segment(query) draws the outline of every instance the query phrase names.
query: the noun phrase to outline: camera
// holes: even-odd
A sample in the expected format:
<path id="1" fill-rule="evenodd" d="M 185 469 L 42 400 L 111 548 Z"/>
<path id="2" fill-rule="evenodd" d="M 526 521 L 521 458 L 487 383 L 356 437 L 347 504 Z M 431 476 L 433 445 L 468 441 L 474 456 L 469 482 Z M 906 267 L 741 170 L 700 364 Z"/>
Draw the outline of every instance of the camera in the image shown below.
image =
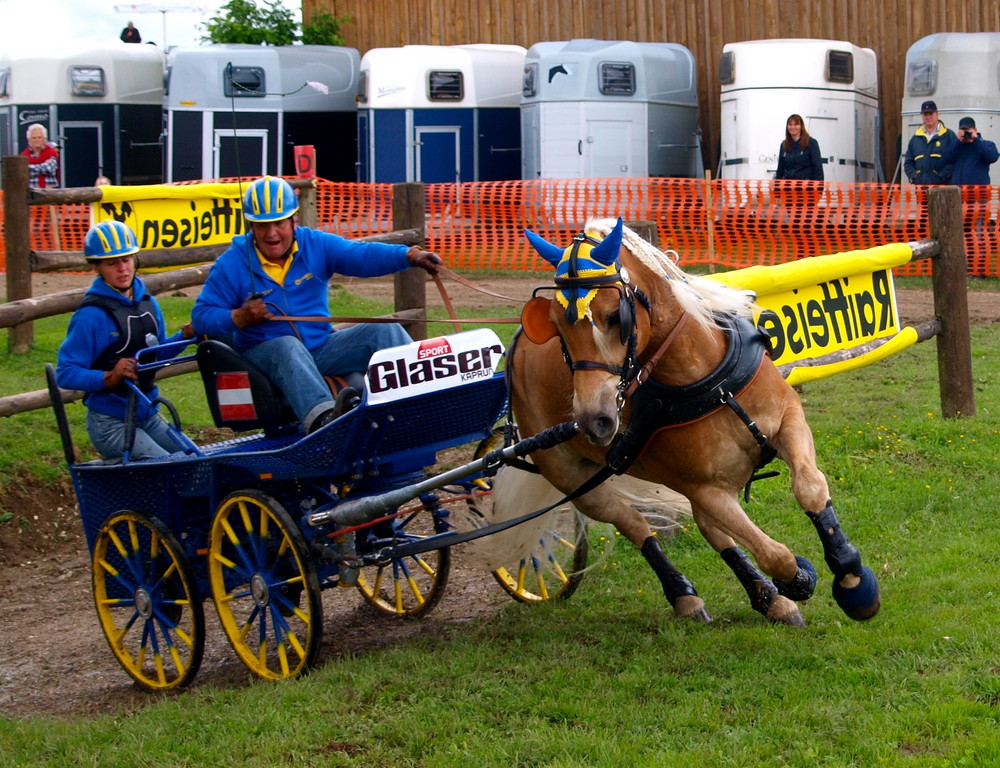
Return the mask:
<path id="1" fill-rule="evenodd" d="M 967 129 L 963 131 L 963 138 L 968 141 L 973 140 L 974 136 L 974 132 Z"/>

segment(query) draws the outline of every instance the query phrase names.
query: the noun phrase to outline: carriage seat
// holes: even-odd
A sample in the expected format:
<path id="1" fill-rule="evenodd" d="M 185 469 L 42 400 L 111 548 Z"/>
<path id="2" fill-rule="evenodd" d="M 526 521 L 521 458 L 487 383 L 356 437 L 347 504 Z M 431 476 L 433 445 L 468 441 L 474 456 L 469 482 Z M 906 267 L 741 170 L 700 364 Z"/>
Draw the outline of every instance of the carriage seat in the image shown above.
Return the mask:
<path id="1" fill-rule="evenodd" d="M 206 340 L 198 345 L 196 358 L 214 423 L 218 427 L 227 427 L 235 431 L 247 431 L 263 429 L 268 436 L 288 433 L 299 430 L 297 418 L 280 390 L 259 367 L 247 360 L 231 347 L 219 340 Z M 364 373 L 358 372 L 341 377 L 325 377 L 334 397 L 344 388 L 353 387 L 360 392 L 364 386 Z"/>

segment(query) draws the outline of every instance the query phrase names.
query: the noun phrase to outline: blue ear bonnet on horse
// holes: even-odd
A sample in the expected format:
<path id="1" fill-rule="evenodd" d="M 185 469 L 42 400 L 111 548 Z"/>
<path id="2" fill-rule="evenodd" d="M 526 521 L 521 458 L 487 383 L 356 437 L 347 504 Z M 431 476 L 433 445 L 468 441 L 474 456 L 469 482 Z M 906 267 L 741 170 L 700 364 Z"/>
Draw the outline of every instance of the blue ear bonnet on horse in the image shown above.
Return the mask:
<path id="1" fill-rule="evenodd" d="M 570 246 L 564 249 L 548 242 L 530 230 L 524 230 L 527 238 L 540 256 L 554 266 L 556 271 L 557 300 L 566 310 L 567 322 L 572 324 L 581 318 L 590 316 L 590 304 L 600 285 L 619 281 L 618 256 L 622 242 L 622 221 L 619 217 L 614 229 L 602 240 L 592 233 L 585 232 L 577 235 Z"/>

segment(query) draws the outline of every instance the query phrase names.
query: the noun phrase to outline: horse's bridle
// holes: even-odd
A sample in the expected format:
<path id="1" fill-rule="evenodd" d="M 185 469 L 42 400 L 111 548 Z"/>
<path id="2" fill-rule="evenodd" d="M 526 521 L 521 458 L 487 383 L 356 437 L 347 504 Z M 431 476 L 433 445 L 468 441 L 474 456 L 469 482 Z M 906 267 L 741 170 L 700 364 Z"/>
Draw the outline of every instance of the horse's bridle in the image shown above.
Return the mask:
<path id="1" fill-rule="evenodd" d="M 574 237 L 569 256 L 566 277 L 555 277 L 554 282 L 555 290 L 569 290 L 568 305 L 565 312 L 566 322 L 571 326 L 579 320 L 577 305 L 577 291 L 582 290 L 586 292 L 597 289 L 611 289 L 619 292 L 619 311 L 620 339 L 626 348 L 622 366 L 617 366 L 590 360 L 573 360 L 561 335 L 559 336 L 563 357 L 572 372 L 584 370 L 603 370 L 619 377 L 618 394 L 619 412 L 624 404 L 626 391 L 642 369 L 638 361 L 636 349 L 636 332 L 635 319 L 637 302 L 649 313 L 651 304 L 642 289 L 630 282 L 628 272 L 616 262 L 614 274 L 580 276 L 578 266 L 578 250 L 584 242 L 595 246 L 600 242 L 584 233 Z M 533 291 L 535 296 L 544 287 Z"/>

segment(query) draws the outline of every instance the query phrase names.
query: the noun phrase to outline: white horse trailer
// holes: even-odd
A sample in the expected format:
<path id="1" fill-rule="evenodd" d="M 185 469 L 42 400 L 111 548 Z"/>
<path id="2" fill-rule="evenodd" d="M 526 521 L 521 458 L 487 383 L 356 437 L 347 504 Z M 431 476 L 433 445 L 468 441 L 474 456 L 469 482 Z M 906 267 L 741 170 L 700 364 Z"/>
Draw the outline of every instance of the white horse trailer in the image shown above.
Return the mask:
<path id="1" fill-rule="evenodd" d="M 523 178 L 670 177 L 701 177 L 703 173 L 695 63 L 690 50 L 678 44 L 580 39 L 568 41 L 535 43 L 528 51 L 525 63 L 521 107 Z"/>
<path id="2" fill-rule="evenodd" d="M 787 118 L 792 114 L 801 114 L 807 132 L 818 141 L 822 157 L 825 181 L 870 182 L 883 180 L 879 151 L 879 115 L 876 53 L 844 41 L 804 39 L 774 39 L 725 44 L 720 62 L 721 104 L 720 159 L 717 175 L 726 179 L 772 179 L 777 168 L 778 149 L 785 136 Z"/>
<path id="3" fill-rule="evenodd" d="M 525 48 L 515 45 L 472 44 L 451 46 L 410 45 L 369 50 L 362 59 L 358 100 L 358 179 L 364 183 L 417 181 L 444 183 L 517 179 L 520 174 L 519 100 Z"/>
<path id="4" fill-rule="evenodd" d="M 68 187 L 92 186 L 101 174 L 117 184 L 141 184 L 162 182 L 162 146 L 161 142 L 164 58 L 157 46 L 116 43 L 106 47 L 75 51 L 0 57 L 0 154 L 19 154 L 27 147 L 26 130 L 34 122 L 46 126 L 50 141 L 58 146 L 60 153 L 60 185 Z"/>
<path id="5" fill-rule="evenodd" d="M 980 33 L 940 33 L 921 38 L 910 47 L 906 56 L 905 80 L 901 114 L 902 118 L 901 152 L 905 152 L 908 141 L 922 123 L 920 109 L 922 102 L 931 98 L 937 104 L 941 122 L 958 133 L 958 124 L 962 117 L 969 116 L 975 119 L 977 130 L 987 139 L 1000 143 L 1000 32 Z M 990 165 L 990 184 L 1000 184 L 1000 162 Z M 903 184 L 909 184 L 904 174 L 900 174 Z"/>
<path id="6" fill-rule="evenodd" d="M 360 56 L 356 49 L 336 46 L 267 46 L 221 44 L 171 50 L 167 57 L 167 89 L 163 107 L 167 136 L 167 181 L 265 175 L 290 175 L 295 172 L 294 149 L 296 145 L 314 145 L 316 158 L 316 175 L 334 181 L 354 181 L 356 148 L 356 94 Z"/>

